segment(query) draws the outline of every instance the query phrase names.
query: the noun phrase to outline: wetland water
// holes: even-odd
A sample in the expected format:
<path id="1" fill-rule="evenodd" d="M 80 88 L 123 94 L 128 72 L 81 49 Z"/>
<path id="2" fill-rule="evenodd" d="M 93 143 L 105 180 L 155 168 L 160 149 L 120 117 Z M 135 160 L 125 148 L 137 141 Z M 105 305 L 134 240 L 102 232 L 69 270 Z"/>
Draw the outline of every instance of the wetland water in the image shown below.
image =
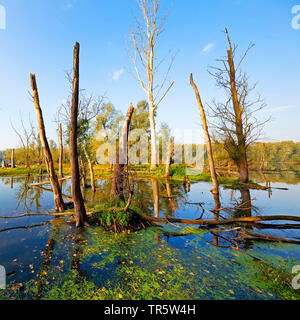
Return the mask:
<path id="1" fill-rule="evenodd" d="M 69 222 L 69 218 L 57 218 L 39 216 L 14 219 L 0 219 L 0 265 L 4 266 L 7 274 L 7 290 L 0 290 L 0 299 L 253 299 L 290 299 L 293 292 L 289 283 L 278 288 L 270 270 L 247 255 L 230 248 L 224 239 L 217 238 L 207 229 L 198 230 L 196 234 L 182 234 L 182 230 L 175 225 L 169 224 L 160 228 L 154 227 L 134 233 L 126 234 L 116 234 L 94 226 L 79 231 Z M 203 213 L 203 218 L 213 218 L 206 212 L 214 208 L 214 201 L 210 192 L 211 184 L 204 182 L 192 182 L 190 190 L 184 188 L 181 183 L 167 182 L 163 180 L 148 179 L 136 181 L 134 205 L 146 214 L 158 217 L 176 217 L 192 219 L 198 219 Z M 280 174 L 258 175 L 251 178 L 264 185 L 266 180 L 270 181 L 272 187 L 290 189 L 286 190 L 272 189 L 272 193 L 258 190 L 242 191 L 225 190 L 221 187 L 221 207 L 233 207 L 244 203 L 243 209 L 229 212 L 221 212 L 223 216 L 233 217 L 282 214 L 291 215 L 300 215 L 300 178 L 295 172 Z M 11 216 L 29 212 L 35 213 L 53 211 L 53 197 L 51 192 L 35 188 L 27 188 L 30 183 L 41 181 L 41 177 L 0 177 L 0 216 Z M 300 264 L 300 245 L 259 242 L 254 242 L 241 247 L 248 253 L 262 260 L 284 272 L 291 272 L 293 265 Z M 300 229 L 291 230 L 253 229 L 255 232 L 296 239 L 300 239 Z M 97 180 L 98 188 L 93 200 L 95 205 L 106 199 L 110 189 L 110 182 L 105 180 Z M 69 182 L 63 182 L 63 194 L 71 195 Z M 12 286 L 18 283 L 24 284 L 22 290 L 11 290 Z M 207 211 L 203 212 L 201 206 L 186 204 L 187 202 L 202 203 Z M 88 192 L 86 196 L 90 200 Z"/>

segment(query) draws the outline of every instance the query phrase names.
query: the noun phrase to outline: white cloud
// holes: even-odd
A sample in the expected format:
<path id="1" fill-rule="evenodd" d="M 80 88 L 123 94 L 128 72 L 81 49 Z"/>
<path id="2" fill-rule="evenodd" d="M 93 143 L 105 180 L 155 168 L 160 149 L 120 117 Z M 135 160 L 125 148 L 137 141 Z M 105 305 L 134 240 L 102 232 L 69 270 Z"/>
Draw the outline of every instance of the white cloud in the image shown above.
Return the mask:
<path id="1" fill-rule="evenodd" d="M 204 48 L 203 47 L 202 54 L 205 54 L 209 52 L 214 48 L 215 44 L 216 43 L 211 43 L 207 44 Z"/>
<path id="2" fill-rule="evenodd" d="M 120 69 L 120 70 L 114 72 L 113 75 L 113 80 L 117 82 L 120 78 L 121 76 L 125 71 L 124 69 Z"/>
<path id="3" fill-rule="evenodd" d="M 274 112 L 288 110 L 293 109 L 297 106 L 291 105 L 287 106 L 282 106 L 274 108 L 269 109 L 270 112 Z"/>
<path id="4" fill-rule="evenodd" d="M 73 8 L 73 4 L 72 3 L 68 3 L 64 5 L 64 9 L 72 9 Z"/>

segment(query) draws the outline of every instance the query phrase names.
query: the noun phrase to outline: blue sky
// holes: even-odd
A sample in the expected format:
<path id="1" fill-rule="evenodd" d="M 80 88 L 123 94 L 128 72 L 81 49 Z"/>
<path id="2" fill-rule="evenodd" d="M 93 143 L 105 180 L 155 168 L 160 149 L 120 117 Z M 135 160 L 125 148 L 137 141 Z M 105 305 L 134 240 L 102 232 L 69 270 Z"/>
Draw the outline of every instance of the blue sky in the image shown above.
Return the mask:
<path id="1" fill-rule="evenodd" d="M 56 139 L 56 129 L 53 120 L 57 108 L 67 96 L 69 88 L 63 72 L 70 69 L 72 65 L 72 51 L 75 40 L 81 43 L 81 87 L 97 95 L 105 94 L 116 107 L 125 112 L 131 102 L 136 103 L 145 98 L 144 92 L 130 73 L 134 71 L 127 50 L 130 28 L 134 26 L 133 14 L 137 13 L 136 0 L 0 0 L 0 4 L 6 8 L 6 29 L 0 31 L 0 150 L 18 146 L 19 142 L 10 125 L 10 120 L 20 127 L 20 113 L 26 123 L 29 115 L 36 126 L 34 109 L 28 93 L 30 88 L 29 73 L 36 73 L 42 107 L 45 119 L 48 138 Z M 192 71 L 203 100 L 209 102 L 215 97 L 220 97 L 221 93 L 207 72 L 208 65 L 216 65 L 215 60 L 225 54 L 226 40 L 223 32 L 225 25 L 229 29 L 233 42 L 238 43 L 240 50 L 246 49 L 250 41 L 255 43 L 243 67 L 253 83 L 257 82 L 257 90 L 268 104 L 261 118 L 272 115 L 272 120 L 266 127 L 266 141 L 289 140 L 300 141 L 299 121 L 300 117 L 300 29 L 296 30 L 291 27 L 293 5 L 299 4 L 294 1 L 282 0 L 175 0 L 173 9 L 168 19 L 159 43 L 158 54 L 162 57 L 170 49 L 178 53 L 169 77 L 170 81 L 175 81 L 175 85 L 158 109 L 157 123 L 167 121 L 173 129 L 198 129 L 200 125 L 200 118 L 193 91 L 189 84 L 189 75 Z M 163 0 L 163 11 L 171 4 L 171 0 Z"/>

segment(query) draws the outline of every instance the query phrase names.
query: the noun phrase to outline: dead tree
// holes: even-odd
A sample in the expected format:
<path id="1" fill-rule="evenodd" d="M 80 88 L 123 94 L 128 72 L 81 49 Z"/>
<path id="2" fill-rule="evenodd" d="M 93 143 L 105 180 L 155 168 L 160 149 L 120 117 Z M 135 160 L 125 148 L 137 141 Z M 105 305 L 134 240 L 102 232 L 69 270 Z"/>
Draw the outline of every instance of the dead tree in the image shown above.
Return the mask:
<path id="1" fill-rule="evenodd" d="M 52 156 L 46 135 L 43 117 L 39 99 L 38 91 L 36 81 L 35 75 L 30 73 L 31 84 L 33 95 L 33 99 L 36 113 L 38 122 L 39 132 L 44 152 L 44 157 L 46 166 L 49 176 L 54 196 L 55 207 L 57 212 L 64 212 L 65 206 L 62 196 L 61 190 L 58 179 L 55 172 L 54 167 Z"/>
<path id="2" fill-rule="evenodd" d="M 262 161 L 260 166 L 260 170 L 262 171 L 266 168 L 264 167 L 267 167 L 268 162 L 267 158 L 266 145 L 267 144 L 263 143 L 263 148 Z"/>
<path id="3" fill-rule="evenodd" d="M 170 170 L 171 154 L 171 149 L 169 153 L 168 151 L 166 162 L 166 166 L 165 173 L 164 177 L 168 179 L 170 175 Z"/>
<path id="4" fill-rule="evenodd" d="M 88 225 L 86 212 L 80 186 L 80 176 L 78 158 L 78 149 L 77 144 L 78 126 L 77 121 L 78 113 L 79 91 L 79 56 L 80 46 L 77 41 L 74 47 L 73 60 L 73 80 L 72 103 L 71 111 L 70 132 L 70 160 L 71 164 L 72 186 L 72 196 L 74 204 L 75 212 L 76 223 L 76 227 L 80 227 Z"/>
<path id="5" fill-rule="evenodd" d="M 11 168 L 15 168 L 15 151 L 16 150 L 12 149 L 11 154 Z"/>
<path id="6" fill-rule="evenodd" d="M 249 179 L 247 155 L 247 149 L 249 145 L 258 139 L 261 135 L 263 125 L 269 120 L 261 121 L 255 117 L 255 113 L 260 110 L 266 105 L 260 98 L 252 100 L 250 96 L 255 87 L 250 87 L 247 75 L 241 72 L 239 69 L 249 51 L 254 46 L 251 43 L 239 62 L 235 62 L 235 57 L 237 46 L 232 47 L 231 41 L 227 29 L 225 29 L 229 46 L 226 57 L 218 60 L 222 65 L 222 67 L 211 67 L 209 72 L 216 80 L 217 86 L 225 90 L 227 94 L 226 103 L 218 103 L 214 102 L 214 106 L 211 108 L 212 112 L 212 116 L 216 119 L 215 126 L 218 133 L 230 158 L 234 161 L 237 166 L 239 173 L 239 179 L 240 183 L 247 183 Z"/>
<path id="7" fill-rule="evenodd" d="M 125 175 L 124 169 L 126 164 L 128 164 L 128 157 L 127 153 L 128 149 L 128 137 L 130 124 L 132 116 L 134 109 L 133 105 L 131 104 L 126 115 L 125 119 L 119 139 L 116 157 L 116 163 L 114 167 L 114 174 L 112 184 L 111 193 L 111 197 L 117 198 L 117 197 L 124 201 L 124 195 L 123 191 L 124 183 L 124 173 Z"/>
<path id="8" fill-rule="evenodd" d="M 198 89 L 196 85 L 193 80 L 193 76 L 194 75 L 190 74 L 190 83 L 193 88 L 194 89 L 198 105 L 199 110 L 201 115 L 202 122 L 206 140 L 207 148 L 209 163 L 211 176 L 213 183 L 213 189 L 210 191 L 214 194 L 219 194 L 219 184 L 217 178 L 214 161 L 212 147 L 210 135 L 208 129 L 208 127 L 205 113 L 204 109 Z"/>
<path id="9" fill-rule="evenodd" d="M 62 130 L 62 126 L 60 122 L 59 124 L 59 179 L 62 179 L 63 177 L 63 145 Z"/>
<path id="10" fill-rule="evenodd" d="M 164 25 L 169 13 L 168 13 L 160 20 L 158 16 L 160 7 L 160 0 L 138 0 L 139 8 L 142 15 L 142 22 L 135 16 L 137 31 L 131 30 L 131 39 L 133 46 L 134 53 L 129 55 L 133 62 L 137 78 L 148 99 L 149 111 L 149 116 L 151 132 L 151 169 L 153 169 L 157 166 L 158 158 L 158 154 L 156 141 L 155 118 L 155 113 L 159 104 L 160 104 L 175 82 L 172 82 L 167 88 L 165 86 L 174 58 L 172 57 L 171 62 L 160 85 L 156 83 L 156 74 L 158 70 L 165 58 L 160 61 L 156 61 L 156 56 L 155 51 L 158 39 L 163 30 Z"/>

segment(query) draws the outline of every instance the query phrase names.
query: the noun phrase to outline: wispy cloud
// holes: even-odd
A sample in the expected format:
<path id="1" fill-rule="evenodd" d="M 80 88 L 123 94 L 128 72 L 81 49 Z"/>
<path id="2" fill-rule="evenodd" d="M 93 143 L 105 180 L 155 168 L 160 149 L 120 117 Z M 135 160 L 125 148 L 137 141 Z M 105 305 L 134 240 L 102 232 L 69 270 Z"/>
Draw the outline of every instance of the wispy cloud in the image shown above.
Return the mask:
<path id="1" fill-rule="evenodd" d="M 297 106 L 293 105 L 290 105 L 288 106 L 283 106 L 267 109 L 271 112 L 276 112 L 288 110 L 293 109 Z"/>
<path id="2" fill-rule="evenodd" d="M 114 72 L 113 75 L 113 80 L 117 82 L 120 78 L 121 76 L 125 71 L 124 69 L 120 69 L 120 70 Z"/>
<path id="3" fill-rule="evenodd" d="M 64 6 L 64 9 L 72 9 L 73 8 L 73 4 L 69 2 L 68 4 L 67 2 Z"/>
<path id="4" fill-rule="evenodd" d="M 203 48 L 202 53 L 203 54 L 209 53 L 214 47 L 215 45 L 215 43 L 210 43 L 208 44 Z"/>

